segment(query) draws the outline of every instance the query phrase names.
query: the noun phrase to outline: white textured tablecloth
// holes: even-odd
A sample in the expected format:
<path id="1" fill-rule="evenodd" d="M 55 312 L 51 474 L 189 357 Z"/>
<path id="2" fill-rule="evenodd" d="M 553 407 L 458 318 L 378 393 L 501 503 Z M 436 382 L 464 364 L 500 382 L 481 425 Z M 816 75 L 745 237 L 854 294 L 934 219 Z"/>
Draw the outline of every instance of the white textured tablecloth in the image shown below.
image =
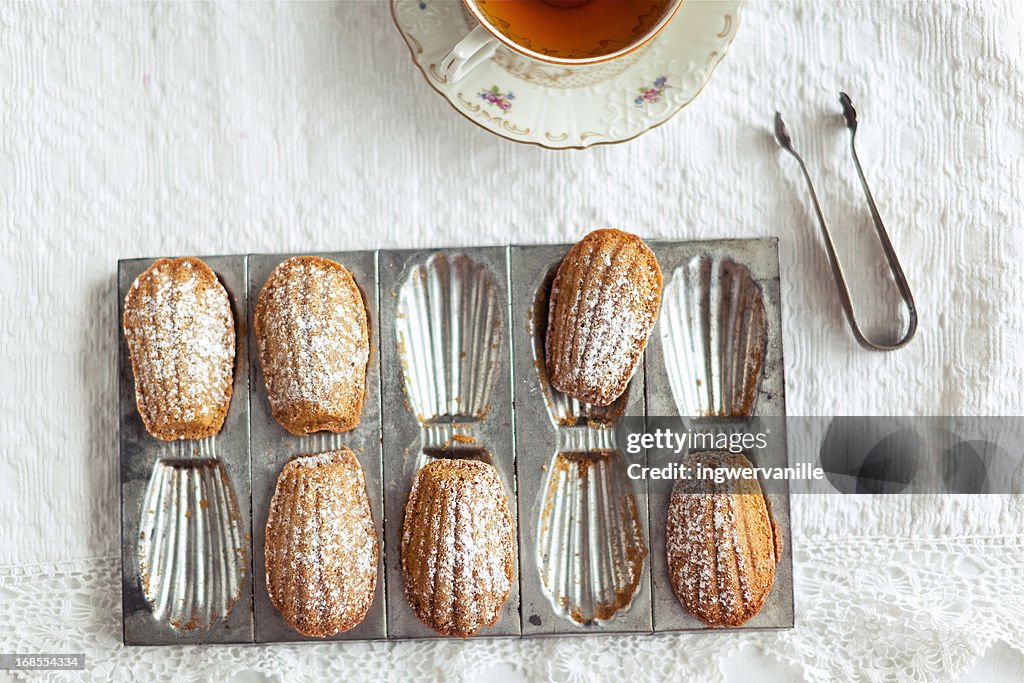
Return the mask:
<path id="1" fill-rule="evenodd" d="M 1024 653 L 1024 502 L 1010 497 L 793 498 L 797 628 L 783 633 L 557 640 L 132 649 L 120 647 L 117 477 L 115 268 L 118 257 L 571 241 L 595 226 L 621 226 L 651 237 L 780 236 L 789 414 L 1017 414 L 1024 398 L 1024 310 L 1020 298 L 1024 252 L 1024 59 L 1021 44 L 1024 8 L 1020 3 L 753 2 L 745 7 L 737 40 L 703 94 L 671 122 L 630 143 L 579 152 L 554 152 L 497 139 L 463 120 L 430 90 L 412 63 L 382 0 L 311 4 L 5 4 L 0 7 L 0 221 L 4 236 L 0 291 L 0 651 L 86 651 L 93 679 L 148 679 L 153 674 L 219 680 L 242 668 L 299 680 L 441 674 L 457 680 L 495 662 L 506 661 L 530 675 L 576 681 L 601 676 L 716 678 L 729 654 L 750 645 L 812 679 L 955 678 L 997 639 Z M 897 354 L 871 354 L 857 347 L 845 327 L 802 185 L 768 133 L 772 111 L 783 108 L 837 230 L 869 226 L 846 150 L 846 134 L 835 118 L 837 88 L 850 92 L 861 114 L 860 152 L 922 310 L 918 339 Z"/>

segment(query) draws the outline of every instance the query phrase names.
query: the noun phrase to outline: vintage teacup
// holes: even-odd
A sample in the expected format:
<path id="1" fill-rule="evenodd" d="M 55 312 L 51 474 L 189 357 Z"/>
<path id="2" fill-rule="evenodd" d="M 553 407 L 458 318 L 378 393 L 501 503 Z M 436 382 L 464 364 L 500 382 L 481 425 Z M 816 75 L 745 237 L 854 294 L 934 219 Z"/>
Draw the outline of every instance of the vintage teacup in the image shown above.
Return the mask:
<path id="1" fill-rule="evenodd" d="M 456 81 L 490 57 L 500 44 L 525 57 L 541 62 L 570 67 L 582 67 L 616 59 L 633 51 L 650 41 L 673 17 L 684 0 L 462 0 L 479 25 L 458 43 L 440 63 L 440 75 L 448 82 Z"/>

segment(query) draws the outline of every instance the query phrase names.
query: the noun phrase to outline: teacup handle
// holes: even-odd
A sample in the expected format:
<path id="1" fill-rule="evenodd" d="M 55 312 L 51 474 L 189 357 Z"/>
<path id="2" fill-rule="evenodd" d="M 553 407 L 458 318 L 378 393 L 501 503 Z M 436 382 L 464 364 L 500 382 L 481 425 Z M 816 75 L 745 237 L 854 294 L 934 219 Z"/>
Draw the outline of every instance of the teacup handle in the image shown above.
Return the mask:
<path id="1" fill-rule="evenodd" d="M 478 26 L 454 46 L 447 56 L 441 60 L 439 67 L 439 73 L 444 82 L 453 83 L 459 80 L 476 67 L 491 57 L 497 47 L 497 40 L 482 26 Z"/>

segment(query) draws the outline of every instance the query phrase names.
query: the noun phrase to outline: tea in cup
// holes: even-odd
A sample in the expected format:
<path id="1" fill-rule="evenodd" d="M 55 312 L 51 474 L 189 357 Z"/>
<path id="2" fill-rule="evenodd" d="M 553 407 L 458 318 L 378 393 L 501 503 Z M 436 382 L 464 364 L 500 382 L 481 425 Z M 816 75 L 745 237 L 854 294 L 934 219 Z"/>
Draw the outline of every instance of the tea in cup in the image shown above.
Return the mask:
<path id="1" fill-rule="evenodd" d="M 538 61 L 570 67 L 594 64 L 615 59 L 629 53 L 650 41 L 672 18 L 684 0 L 463 0 L 470 13 L 476 18 L 480 25 L 455 46 L 440 64 L 440 73 L 449 82 L 454 82 L 491 56 L 499 44 L 523 56 Z"/>

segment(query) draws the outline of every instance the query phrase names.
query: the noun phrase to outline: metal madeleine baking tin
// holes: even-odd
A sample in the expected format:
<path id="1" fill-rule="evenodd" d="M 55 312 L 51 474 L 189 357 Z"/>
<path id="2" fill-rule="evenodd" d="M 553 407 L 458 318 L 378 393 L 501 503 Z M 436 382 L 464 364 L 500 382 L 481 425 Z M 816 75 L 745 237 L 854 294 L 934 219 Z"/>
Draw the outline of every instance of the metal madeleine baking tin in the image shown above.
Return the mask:
<path id="1" fill-rule="evenodd" d="M 628 464 L 664 465 L 672 457 L 656 452 L 626 455 L 624 432 L 639 430 L 649 416 L 681 416 L 684 424 L 697 429 L 724 421 L 735 429 L 755 429 L 759 420 L 785 415 L 777 240 L 649 241 L 664 275 L 662 309 L 642 363 L 624 396 L 605 408 L 581 403 L 550 388 L 542 360 L 547 294 L 554 271 L 571 245 L 321 253 L 350 269 L 363 295 L 372 334 L 366 399 L 359 427 L 349 433 L 291 436 L 272 418 L 252 334 L 252 316 L 263 281 L 286 254 L 202 258 L 216 272 L 230 295 L 238 333 L 234 393 L 225 427 L 217 437 L 197 442 L 159 442 L 146 434 L 136 409 L 132 371 L 118 317 L 124 643 L 129 644 L 313 641 L 291 629 L 268 600 L 263 553 L 268 507 L 280 470 L 293 456 L 349 446 L 363 465 L 374 524 L 382 544 L 376 594 L 363 623 L 328 640 L 420 639 L 441 637 L 417 619 L 405 598 L 400 553 L 403 517 L 410 487 L 418 469 L 436 457 L 482 459 L 494 465 L 507 495 L 516 533 L 515 572 L 510 593 L 493 626 L 481 628 L 474 637 L 670 632 L 707 629 L 680 606 L 668 579 L 665 555 L 666 494 L 626 475 Z M 794 624 L 788 485 L 764 489 L 785 544 L 771 594 L 760 613 L 738 629 L 787 628 Z M 747 455 L 755 466 L 787 465 L 784 422 L 777 420 L 769 447 Z M 118 264 L 119 314 L 128 286 L 154 259 L 133 259 Z M 159 564 L 165 580 L 155 583 L 140 568 Z M 233 553 L 245 562 L 219 562 Z"/>

